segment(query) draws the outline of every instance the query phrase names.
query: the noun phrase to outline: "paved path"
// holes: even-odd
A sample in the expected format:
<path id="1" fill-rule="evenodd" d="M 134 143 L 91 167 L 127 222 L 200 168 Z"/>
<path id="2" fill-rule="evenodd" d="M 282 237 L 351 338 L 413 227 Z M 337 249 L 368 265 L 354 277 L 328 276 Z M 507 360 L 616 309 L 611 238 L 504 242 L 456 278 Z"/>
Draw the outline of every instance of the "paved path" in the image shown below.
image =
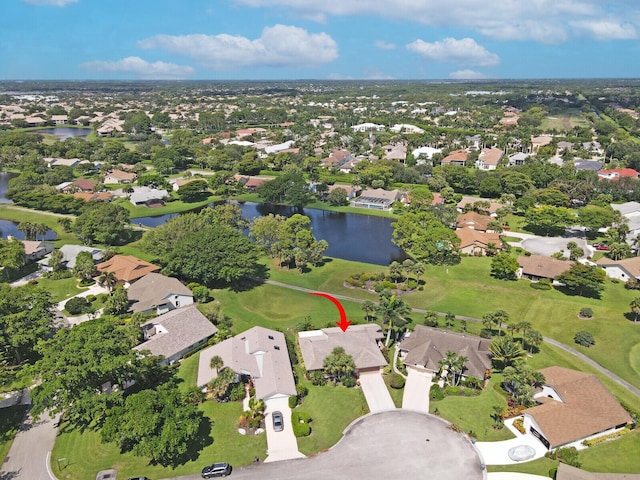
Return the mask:
<path id="1" fill-rule="evenodd" d="M 269 399 L 266 401 L 265 424 L 268 447 L 268 456 L 263 462 L 271 462 L 301 458 L 305 458 L 305 456 L 299 452 L 296 438 L 293 432 L 291 421 L 291 410 L 288 405 L 288 397 L 283 398 Z M 275 432 L 273 426 L 272 413 L 279 410 L 283 415 L 284 430 L 280 432 Z"/>
<path id="2" fill-rule="evenodd" d="M 545 476 L 541 476 L 529 474 L 512 472 L 491 472 L 493 473 L 488 473 L 487 478 L 489 480 L 549 480 L 549 477 Z"/>
<path id="3" fill-rule="evenodd" d="M 548 337 L 543 337 L 544 341 L 561 349 L 583 360 L 588 363 L 600 372 L 606 375 L 614 381 L 635 395 L 640 397 L 640 389 L 615 374 L 588 357 L 572 348 L 562 343 Z M 271 280 L 265 280 L 265 283 L 290 289 L 305 292 L 315 292 L 318 290 L 307 289 L 307 288 L 290 285 L 284 283 Z M 364 300 L 343 295 L 330 293 L 337 299 L 360 303 L 364 303 Z M 456 314 L 455 318 L 472 322 L 481 323 L 481 319 Z M 412 311 L 418 313 L 426 313 L 426 310 L 422 309 L 412 308 Z M 440 316 L 446 316 L 446 312 L 436 312 Z"/>
<path id="4" fill-rule="evenodd" d="M 360 386 L 366 399 L 371 413 L 375 413 L 395 409 L 395 405 L 380 372 L 366 372 L 359 375 Z"/>
<path id="5" fill-rule="evenodd" d="M 406 380 L 407 379 L 407 375 L 406 375 L 399 370 L 397 366 L 397 361 L 399 354 L 399 349 L 396 344 L 396 346 L 394 349 L 393 361 L 392 365 L 393 371 L 397 374 L 401 376 Z"/>
<path id="6" fill-rule="evenodd" d="M 534 457 L 528 461 L 541 458 L 548 452 L 547 448 L 535 437 L 531 433 L 523 434 L 516 430 L 512 425 L 514 419 L 505 420 L 505 427 L 509 429 L 515 436 L 515 438 L 503 441 L 493 442 L 476 442 L 476 448 L 480 451 L 486 465 L 509 465 L 522 463 L 526 462 L 512 460 L 508 455 L 508 449 L 515 447 L 525 445 L 532 447 L 536 452 Z"/>
<path id="7" fill-rule="evenodd" d="M 30 416 L 24 421 L 16 436 L 0 473 L 0 478 L 28 480 L 56 480 L 49 468 L 49 453 L 53 447 L 57 432 L 54 426 L 60 417 L 51 418 L 44 414 L 38 422 L 32 424 Z"/>
<path id="8" fill-rule="evenodd" d="M 408 374 L 404 390 L 402 405 L 402 409 L 416 411 L 423 413 L 429 413 L 429 395 L 433 376 L 431 372 L 410 366 L 407 369 Z"/>

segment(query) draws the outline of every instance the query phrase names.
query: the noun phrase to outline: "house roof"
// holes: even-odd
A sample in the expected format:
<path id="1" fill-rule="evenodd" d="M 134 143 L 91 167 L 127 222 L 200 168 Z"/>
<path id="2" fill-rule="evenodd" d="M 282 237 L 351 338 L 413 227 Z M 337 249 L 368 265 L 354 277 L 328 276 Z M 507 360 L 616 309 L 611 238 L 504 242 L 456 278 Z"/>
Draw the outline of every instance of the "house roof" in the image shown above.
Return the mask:
<path id="1" fill-rule="evenodd" d="M 72 184 L 82 190 L 91 191 L 97 184 L 97 182 L 87 179 L 84 178 L 80 178 L 72 182 Z"/>
<path id="2" fill-rule="evenodd" d="M 456 222 L 456 226 L 459 228 L 468 228 L 483 231 L 487 230 L 488 223 L 495 220 L 495 219 L 487 215 L 482 215 L 478 213 L 474 212 L 461 213 L 463 214 L 458 215 Z"/>
<path id="3" fill-rule="evenodd" d="M 381 188 L 375 189 L 366 189 L 362 191 L 360 196 L 355 200 L 362 201 L 366 201 L 382 203 L 391 203 L 397 200 L 399 196 L 399 190 L 394 190 L 388 191 Z"/>
<path id="4" fill-rule="evenodd" d="M 163 189 L 156 189 L 144 186 L 134 187 L 134 191 L 130 194 L 129 198 L 131 203 L 135 205 L 141 203 L 147 202 L 153 200 L 158 200 L 163 199 L 169 196 L 168 191 Z"/>
<path id="5" fill-rule="evenodd" d="M 640 213 L 640 202 L 631 201 L 621 204 L 611 204 L 611 207 L 615 210 L 619 211 L 622 215 L 626 215 L 634 213 Z"/>
<path id="6" fill-rule="evenodd" d="M 75 192 L 72 197 L 88 201 L 108 201 L 112 200 L 115 196 L 112 192 L 92 192 L 82 191 L 80 192 Z"/>
<path id="7" fill-rule="evenodd" d="M 574 262 L 560 260 L 553 258 L 540 255 L 533 255 L 529 256 L 522 256 L 518 257 L 518 263 L 522 269 L 522 273 L 526 275 L 530 275 L 543 278 L 553 279 L 568 270 L 573 266 Z"/>
<path id="8" fill-rule="evenodd" d="M 497 247 L 501 247 L 502 242 L 498 233 L 488 233 L 470 228 L 460 228 L 455 231 L 455 233 L 461 241 L 459 248 L 463 248 L 474 245 L 484 248 L 490 243 L 492 243 Z"/>
<path id="9" fill-rule="evenodd" d="M 85 251 L 90 252 L 95 262 L 99 260 L 103 257 L 104 251 L 98 248 L 79 245 L 75 245 L 65 244 L 59 249 L 62 254 L 62 261 L 68 269 L 74 269 L 77 255 L 81 252 Z M 50 254 L 42 260 L 48 261 Z"/>
<path id="10" fill-rule="evenodd" d="M 148 350 L 154 355 L 161 355 L 167 358 L 174 356 L 189 347 L 214 335 L 219 330 L 199 311 L 194 304 L 168 312 L 142 325 L 148 327 L 155 326 L 155 333 L 146 341 L 133 348 L 139 351 Z"/>
<path id="11" fill-rule="evenodd" d="M 569 465 L 564 463 L 560 462 L 557 469 L 556 480 L 640 480 L 640 474 L 620 473 L 601 473 L 589 472 Z"/>
<path id="12" fill-rule="evenodd" d="M 264 399 L 275 394 L 288 395 L 296 395 L 296 388 L 284 334 L 257 326 L 202 351 L 200 355 L 197 384 L 204 385 L 216 376 L 216 372 L 209 366 L 211 358 L 216 355 L 222 358 L 225 366 L 230 368 L 237 373 L 250 375 L 254 381 L 257 398 Z"/>
<path id="13" fill-rule="evenodd" d="M 640 277 L 640 257 L 636 256 L 637 257 L 625 258 L 627 259 L 614 260 L 607 257 L 603 257 L 596 262 L 596 264 L 604 268 L 612 266 L 617 266 L 623 269 L 635 277 Z"/>
<path id="14" fill-rule="evenodd" d="M 21 242 L 24 247 L 25 255 L 28 256 L 36 253 L 46 247 L 43 241 L 22 240 Z"/>
<path id="15" fill-rule="evenodd" d="M 307 370 L 323 370 L 323 360 L 338 346 L 343 347 L 347 353 L 353 357 L 357 369 L 371 368 L 385 366 L 387 363 L 377 344 L 377 340 L 383 338 L 382 330 L 379 325 L 369 324 L 367 325 L 352 325 L 344 333 L 340 328 L 336 327 L 319 330 L 300 332 L 298 340 L 304 361 Z"/>
<path id="16" fill-rule="evenodd" d="M 447 351 L 453 351 L 468 358 L 465 364 L 466 369 L 464 374 L 482 379 L 485 375 L 486 370 L 491 368 L 491 358 L 489 350 L 490 340 L 419 325 L 417 325 L 411 334 L 401 342 L 399 348 L 407 353 L 403 363 L 411 365 L 422 365 L 431 370 L 436 371 L 440 369 L 439 361 L 446 356 Z"/>
<path id="17" fill-rule="evenodd" d="M 602 178 L 609 179 L 616 179 L 620 177 L 624 177 L 637 178 L 640 174 L 640 173 L 633 169 L 629 168 L 625 168 L 621 169 L 599 170 L 597 175 Z"/>
<path id="18" fill-rule="evenodd" d="M 493 148 L 484 148 L 480 153 L 478 160 L 485 165 L 490 165 L 497 166 L 499 163 L 503 155 L 503 151 L 501 149 Z"/>
<path id="19" fill-rule="evenodd" d="M 555 366 L 539 370 L 545 377 L 545 384 L 553 389 L 563 401 L 548 399 L 543 404 L 528 409 L 523 412 L 532 417 L 552 447 L 566 444 L 632 421 L 631 417 L 621 406 L 595 375 Z"/>
<path id="20" fill-rule="evenodd" d="M 576 170 L 591 171 L 599 171 L 603 165 L 602 162 L 589 160 L 574 160 L 574 167 Z"/>
<path id="21" fill-rule="evenodd" d="M 136 174 L 134 173 L 125 172 L 120 170 L 112 170 L 105 176 L 110 177 L 119 180 L 133 180 L 136 178 Z"/>
<path id="22" fill-rule="evenodd" d="M 441 163 L 462 162 L 466 162 L 468 156 L 468 152 L 465 151 L 467 150 L 458 150 L 450 152 L 447 156 L 442 159 Z"/>
<path id="23" fill-rule="evenodd" d="M 144 261 L 132 256 L 126 255 L 115 255 L 110 259 L 95 266 L 101 272 L 108 271 L 113 272 L 119 281 L 131 282 L 143 277 L 149 273 L 160 270 L 160 267 Z"/>
<path id="24" fill-rule="evenodd" d="M 536 137 L 532 137 L 531 141 L 533 145 L 540 146 L 544 146 L 548 145 L 553 141 L 553 137 L 549 136 L 540 136 Z"/>
<path id="25" fill-rule="evenodd" d="M 168 277 L 158 273 L 149 273 L 130 286 L 127 292 L 129 300 L 134 302 L 130 309 L 132 312 L 140 312 L 148 310 L 164 303 L 163 301 L 172 295 L 193 296 L 192 291 L 177 279 L 172 277 Z"/>
<path id="26" fill-rule="evenodd" d="M 457 205 L 457 209 L 462 209 L 468 204 L 472 204 L 479 200 L 485 201 L 489 201 L 490 205 L 488 209 L 482 209 L 487 211 L 491 214 L 495 213 L 500 208 L 504 207 L 504 205 L 498 202 L 489 200 L 489 199 L 478 197 L 463 196 L 463 197 Z"/>

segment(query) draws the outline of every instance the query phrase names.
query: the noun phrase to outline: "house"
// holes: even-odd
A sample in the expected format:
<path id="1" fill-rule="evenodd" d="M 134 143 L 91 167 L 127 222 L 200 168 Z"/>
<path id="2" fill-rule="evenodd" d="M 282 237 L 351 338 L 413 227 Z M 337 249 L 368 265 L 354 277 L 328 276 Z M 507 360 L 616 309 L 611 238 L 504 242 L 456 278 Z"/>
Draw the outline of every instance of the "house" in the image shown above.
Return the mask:
<path id="1" fill-rule="evenodd" d="M 120 120 L 116 118 L 109 118 L 96 130 L 99 136 L 104 136 L 112 134 L 114 132 L 120 133 L 124 131 L 123 126 L 125 122 L 124 120 Z"/>
<path id="2" fill-rule="evenodd" d="M 504 152 L 500 149 L 494 148 L 485 148 L 481 150 L 481 151 L 475 164 L 476 167 L 482 170 L 495 170 L 499 164 Z"/>
<path id="3" fill-rule="evenodd" d="M 269 146 L 265 147 L 264 151 L 265 151 L 266 154 L 275 154 L 291 148 L 295 142 L 291 140 L 283 143 Z"/>
<path id="4" fill-rule="evenodd" d="M 413 331 L 407 334 L 404 340 L 398 345 L 400 358 L 405 365 L 416 366 L 426 369 L 436 374 L 441 371 L 440 360 L 444 359 L 448 351 L 453 351 L 459 356 L 467 357 L 463 373 L 464 377 L 472 377 L 484 380 L 491 372 L 491 355 L 489 349 L 491 340 L 478 337 L 420 325 L 416 325 Z"/>
<path id="5" fill-rule="evenodd" d="M 490 216 L 495 218 L 497 211 L 501 208 L 505 206 L 498 202 L 478 197 L 463 196 L 456 206 L 458 211 L 462 212 L 467 209 L 472 207 L 473 204 L 479 201 L 489 201 L 489 208 L 483 207 L 482 206 L 481 210 Z"/>
<path id="6" fill-rule="evenodd" d="M 488 224 L 493 221 L 495 221 L 495 218 L 487 215 L 482 215 L 476 212 L 470 211 L 470 212 L 459 214 L 456 221 L 456 228 L 467 228 L 475 230 L 484 232 L 488 230 Z"/>
<path id="7" fill-rule="evenodd" d="M 502 241 L 498 233 L 489 233 L 482 231 L 475 230 L 471 228 L 460 228 L 455 231 L 456 236 L 460 239 L 459 249 L 461 253 L 477 256 L 482 256 L 486 255 L 489 244 L 493 244 L 499 251 L 502 247 Z"/>
<path id="8" fill-rule="evenodd" d="M 444 165 L 452 165 L 465 166 L 467 161 L 468 153 L 466 150 L 457 150 L 450 152 L 447 156 L 442 159 L 441 163 Z"/>
<path id="9" fill-rule="evenodd" d="M 338 346 L 344 348 L 345 352 L 353 358 L 357 373 L 376 372 L 388 364 L 380 350 L 379 343 L 384 337 L 381 327 L 376 324 L 367 324 L 365 325 L 351 325 L 345 333 L 338 327 L 327 328 L 318 330 L 298 332 L 298 340 L 306 371 L 323 370 L 324 359 Z"/>
<path id="10" fill-rule="evenodd" d="M 335 150 L 330 153 L 328 157 L 324 158 L 320 161 L 321 165 L 326 168 L 338 168 L 351 159 L 351 152 L 344 150 Z"/>
<path id="11" fill-rule="evenodd" d="M 51 121 L 56 125 L 60 125 L 67 124 L 68 122 L 68 115 L 64 114 L 66 115 L 52 115 L 51 117 Z"/>
<path id="12" fill-rule="evenodd" d="M 131 183 L 136 180 L 137 176 L 135 173 L 131 173 L 118 170 L 112 170 L 105 175 L 103 182 L 105 185 L 110 184 L 124 184 Z"/>
<path id="13" fill-rule="evenodd" d="M 383 156 L 385 159 L 398 161 L 402 162 L 406 162 L 407 152 L 407 146 L 403 144 L 397 144 L 393 145 L 387 145 L 382 147 L 384 152 Z"/>
<path id="14" fill-rule="evenodd" d="M 74 198 L 80 199 L 86 201 L 107 202 L 111 202 L 116 196 L 112 193 L 108 191 L 103 192 L 75 192 L 73 195 Z"/>
<path id="15" fill-rule="evenodd" d="M 70 190 L 74 190 L 82 192 L 93 192 L 93 191 L 97 184 L 97 182 L 84 178 L 80 178 L 70 183 Z"/>
<path id="16" fill-rule="evenodd" d="M 532 150 L 535 152 L 538 151 L 540 147 L 545 146 L 546 146 L 552 143 L 553 139 L 553 137 L 546 135 L 543 136 L 531 137 Z"/>
<path id="17" fill-rule="evenodd" d="M 640 474 L 619 473 L 621 474 L 613 473 L 601 473 L 589 472 L 569 465 L 562 462 L 560 462 L 557 469 L 555 480 L 640 480 Z"/>
<path id="18" fill-rule="evenodd" d="M 627 219 L 627 223 L 629 230 L 627 237 L 629 239 L 634 239 L 640 232 L 640 203 L 631 201 L 621 204 L 611 204 L 611 207 L 619 212 Z"/>
<path id="19" fill-rule="evenodd" d="M 140 206 L 145 205 L 151 207 L 164 205 L 164 201 L 169 195 L 168 191 L 163 189 L 157 189 L 144 186 L 134 187 L 134 191 L 129 196 L 130 202 L 135 206 Z"/>
<path id="20" fill-rule="evenodd" d="M 63 245 L 59 250 L 62 255 L 61 263 L 64 268 L 72 270 L 75 266 L 77 255 L 81 252 L 89 252 L 92 256 L 95 263 L 103 259 L 104 250 L 98 248 L 78 245 Z M 51 256 L 49 253 L 43 259 L 38 262 L 45 271 L 49 271 L 48 263 Z"/>
<path id="21" fill-rule="evenodd" d="M 599 259 L 596 263 L 601 269 L 602 267 L 608 277 L 620 280 L 625 282 L 631 279 L 640 279 L 640 257 L 636 256 L 630 258 L 615 260 L 605 257 Z"/>
<path id="22" fill-rule="evenodd" d="M 599 179 L 610 180 L 618 180 L 622 177 L 632 178 L 637 179 L 640 173 L 633 169 L 629 168 L 624 168 L 620 169 L 600 170 L 599 169 L 598 174 Z"/>
<path id="23" fill-rule="evenodd" d="M 190 351 L 207 342 L 209 338 L 217 333 L 218 329 L 197 309 L 196 305 L 190 305 L 178 309 L 172 310 L 152 320 L 141 325 L 144 335 L 144 342 L 134 347 L 135 351 L 149 351 L 152 355 L 164 357 L 163 364 L 172 364 L 177 361 Z"/>
<path id="24" fill-rule="evenodd" d="M 599 161 L 588 160 L 580 159 L 574 159 L 574 168 L 578 171 L 592 171 L 597 172 L 601 170 L 603 163 Z"/>
<path id="25" fill-rule="evenodd" d="M 160 270 L 160 267 L 144 261 L 129 255 L 116 255 L 106 261 L 96 265 L 98 272 L 113 272 L 120 283 L 132 283 L 150 273 Z"/>
<path id="26" fill-rule="evenodd" d="M 383 125 L 376 124 L 372 123 L 361 123 L 363 124 L 354 125 L 351 127 L 354 132 L 358 132 L 363 133 L 365 132 L 384 131 L 386 127 Z"/>
<path id="27" fill-rule="evenodd" d="M 335 184 L 333 185 L 329 185 L 328 187 L 327 194 L 332 192 L 333 191 L 338 188 L 341 188 L 346 191 L 346 196 L 347 200 L 351 200 L 356 197 L 358 190 L 359 189 L 350 185 Z"/>
<path id="28" fill-rule="evenodd" d="M 377 189 L 369 189 L 363 190 L 360 196 L 353 199 L 350 203 L 351 207 L 355 207 L 382 210 L 391 210 L 392 204 L 396 201 L 400 200 L 401 196 L 399 190 L 393 190 L 389 191 L 379 188 Z"/>
<path id="29" fill-rule="evenodd" d="M 518 261 L 520 268 L 517 274 L 519 278 L 523 277 L 535 281 L 545 278 L 553 280 L 558 276 L 570 269 L 575 262 L 559 260 L 554 258 L 540 255 L 532 255 L 530 256 L 522 256 L 518 257 Z"/>
<path id="30" fill-rule="evenodd" d="M 149 273 L 131 285 L 127 291 L 129 300 L 132 304 L 129 310 L 133 312 L 152 313 L 159 315 L 178 308 L 193 304 L 194 298 L 192 291 L 177 279 L 172 277 L 168 277 L 158 273 Z"/>
<path id="31" fill-rule="evenodd" d="M 53 251 L 54 245 L 51 243 L 43 241 L 37 241 L 21 240 L 24 247 L 25 255 L 25 263 L 27 263 L 38 260 L 42 258 Z"/>
<path id="32" fill-rule="evenodd" d="M 519 166 L 524 165 L 526 161 L 530 156 L 531 155 L 521 152 L 518 152 L 508 155 L 508 162 L 509 166 Z"/>
<path id="33" fill-rule="evenodd" d="M 428 146 L 423 146 L 413 150 L 412 154 L 415 159 L 417 159 L 417 164 L 424 163 L 425 159 L 431 160 L 434 154 L 443 152 L 441 149 Z"/>
<path id="34" fill-rule="evenodd" d="M 63 158 L 56 158 L 49 157 L 42 159 L 47 163 L 50 168 L 54 168 L 60 166 L 66 166 L 72 168 L 74 168 L 80 164 L 80 159 L 76 158 L 69 159 Z"/>
<path id="35" fill-rule="evenodd" d="M 540 404 L 523 411 L 525 429 L 539 439 L 547 448 L 552 449 L 573 444 L 580 444 L 583 440 L 608 434 L 624 427 L 632 422 L 632 418 L 595 375 L 556 366 L 540 369 L 545 378 L 543 386 L 533 397 Z"/>
<path id="36" fill-rule="evenodd" d="M 264 400 L 279 398 L 285 398 L 297 394 L 295 383 L 284 334 L 276 331 L 257 326 L 202 351 L 200 355 L 198 370 L 197 385 L 204 386 L 217 376 L 216 371 L 210 367 L 211 358 L 216 355 L 222 358 L 225 367 L 232 369 L 239 376 L 249 376 L 253 381 L 257 398 Z"/>

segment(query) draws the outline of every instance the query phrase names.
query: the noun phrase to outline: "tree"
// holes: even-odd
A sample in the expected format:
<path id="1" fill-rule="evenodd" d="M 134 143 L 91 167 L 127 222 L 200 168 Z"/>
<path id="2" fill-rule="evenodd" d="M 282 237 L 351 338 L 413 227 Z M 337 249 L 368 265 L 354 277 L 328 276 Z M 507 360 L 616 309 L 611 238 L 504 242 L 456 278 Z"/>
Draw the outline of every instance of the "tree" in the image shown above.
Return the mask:
<path id="1" fill-rule="evenodd" d="M 538 347 L 542 343 L 544 338 L 540 332 L 534 329 L 530 329 L 523 332 L 523 349 L 525 342 L 529 347 L 529 353 L 531 354 L 533 351 L 533 347 Z"/>
<path id="2" fill-rule="evenodd" d="M 389 265 L 389 273 L 390 277 L 394 280 L 395 283 L 398 283 L 399 279 L 403 277 L 402 276 L 403 266 L 399 263 L 400 262 L 394 261 Z"/>
<path id="3" fill-rule="evenodd" d="M 615 242 L 609 244 L 609 250 L 607 254 L 610 258 L 614 260 L 618 260 L 632 256 L 631 247 L 625 242 Z"/>
<path id="4" fill-rule="evenodd" d="M 151 119 L 143 112 L 135 112 L 128 117 L 123 125 L 124 131 L 133 135 L 142 134 L 148 134 L 150 131 L 151 123 Z"/>
<path id="5" fill-rule="evenodd" d="M 606 207 L 593 205 L 588 205 L 578 209 L 578 223 L 586 228 L 591 232 L 597 232 L 600 228 L 604 228 L 611 225 L 614 219 L 614 210 L 609 206 Z"/>
<path id="6" fill-rule="evenodd" d="M 430 212 L 406 213 L 396 221 L 392 223 L 393 231 L 392 241 L 418 261 L 424 261 L 434 264 L 454 264 L 460 261 L 458 247 L 460 240 L 451 228 L 445 226 Z"/>
<path id="7" fill-rule="evenodd" d="M 524 358 L 525 354 L 521 347 L 508 336 L 504 336 L 495 339 L 491 344 L 489 348 L 492 355 L 492 360 L 497 367 L 498 368 L 503 369 L 506 367 L 515 365 Z"/>
<path id="8" fill-rule="evenodd" d="M 575 334 L 574 338 L 574 342 L 580 345 L 585 347 L 589 347 L 595 344 L 595 340 L 593 336 L 594 335 L 587 331 L 580 331 Z"/>
<path id="9" fill-rule="evenodd" d="M 423 274 L 424 274 L 426 269 L 424 264 L 421 262 L 415 262 L 412 267 L 411 272 L 415 275 L 416 279 L 417 282 L 420 283 L 421 278 Z"/>
<path id="10" fill-rule="evenodd" d="M 118 282 L 118 280 L 114 272 L 105 271 L 101 273 L 98 279 L 98 284 L 103 287 L 106 286 L 110 294 L 111 294 L 114 288 Z"/>
<path id="11" fill-rule="evenodd" d="M 162 225 L 146 232 L 143 236 L 141 243 L 142 248 L 147 252 L 153 254 L 159 258 L 164 259 L 173 252 L 178 244 L 187 237 L 200 231 L 206 226 L 206 220 L 198 214 L 190 213 L 186 213 L 172 218 Z"/>
<path id="12" fill-rule="evenodd" d="M 347 191 L 340 187 L 334 189 L 327 195 L 326 200 L 330 205 L 335 206 L 342 206 L 350 204 L 347 197 Z"/>
<path id="13" fill-rule="evenodd" d="M 601 269 L 597 267 L 576 262 L 570 269 L 557 276 L 555 280 L 563 284 L 568 289 L 575 292 L 581 296 L 590 296 L 599 297 L 604 287 L 604 281 L 606 277 L 606 273 Z"/>
<path id="14" fill-rule="evenodd" d="M 222 357 L 218 356 L 219 355 L 215 355 L 211 358 L 210 363 L 210 368 L 215 369 L 216 371 L 216 375 L 219 373 L 220 369 L 224 367 L 224 363 Z"/>
<path id="15" fill-rule="evenodd" d="M 259 264 L 259 250 L 252 242 L 238 231 L 227 227 L 214 225 L 206 225 L 200 230 L 192 233 L 180 240 L 172 251 L 167 254 L 165 271 L 170 275 L 174 275 L 188 281 L 193 281 L 210 287 L 222 284 L 235 284 L 243 280 L 259 276 L 261 271 Z"/>
<path id="16" fill-rule="evenodd" d="M 437 312 L 431 311 L 426 311 L 423 324 L 426 326 L 434 327 L 438 327 L 438 316 Z"/>
<path id="17" fill-rule="evenodd" d="M 292 171 L 272 180 L 264 183 L 258 187 L 257 192 L 261 199 L 268 203 L 284 203 L 298 207 L 303 207 L 312 200 L 312 196 L 308 186 L 301 172 Z"/>
<path id="18" fill-rule="evenodd" d="M 189 182 L 183 185 L 178 189 L 177 193 L 181 200 L 188 203 L 196 202 L 202 200 L 206 198 L 208 193 L 208 184 L 206 180 L 202 179 L 197 179 Z"/>
<path id="19" fill-rule="evenodd" d="M 91 253 L 87 251 L 83 251 L 78 253 L 76 257 L 76 261 L 73 270 L 73 275 L 82 280 L 88 280 L 92 278 L 96 271 L 96 269 L 93 257 Z"/>
<path id="20" fill-rule="evenodd" d="M 458 355 L 454 350 L 448 350 L 443 358 L 439 360 L 439 365 L 442 371 L 446 371 L 447 378 L 451 377 L 451 384 L 454 386 L 458 386 L 465 368 L 465 364 L 468 360 L 466 356 Z"/>
<path id="21" fill-rule="evenodd" d="M 63 268 L 62 260 L 63 262 L 63 256 L 62 252 L 58 249 L 54 249 L 51 253 L 50 257 L 47 264 L 53 273 L 60 272 Z"/>
<path id="22" fill-rule="evenodd" d="M 104 309 L 104 313 L 110 315 L 121 315 L 126 313 L 128 309 L 129 305 L 129 301 L 128 297 L 127 290 L 120 286 L 121 287 L 117 287 L 112 291 L 110 296 L 105 303 Z"/>
<path id="23" fill-rule="evenodd" d="M 382 292 L 380 295 L 379 303 L 376 310 L 377 315 L 381 318 L 383 323 L 387 323 L 388 325 L 387 337 L 385 343 L 387 347 L 389 346 L 392 330 L 403 327 L 408 321 L 403 317 L 411 313 L 411 308 L 403 300 L 392 294 L 388 290 Z"/>
<path id="24" fill-rule="evenodd" d="M 570 254 L 569 259 L 573 261 L 575 261 L 584 256 L 584 250 L 578 246 L 576 242 L 572 241 L 571 241 L 567 243 L 567 249 L 569 250 Z"/>
<path id="25" fill-rule="evenodd" d="M 231 203 L 225 203 L 220 205 L 216 205 L 212 208 L 208 207 L 200 211 L 199 216 L 208 223 L 211 223 L 215 225 L 224 226 L 235 229 L 242 232 L 249 226 L 249 221 L 242 216 L 242 210 L 239 205 Z"/>
<path id="26" fill-rule="evenodd" d="M 351 355 L 347 354 L 343 347 L 337 346 L 333 350 L 323 361 L 323 369 L 326 375 L 327 375 L 335 381 L 348 377 L 352 377 L 355 372 L 355 364 Z"/>
<path id="27" fill-rule="evenodd" d="M 492 258 L 491 263 L 491 275 L 499 279 L 514 280 L 518 277 L 516 275 L 519 268 L 518 261 L 508 253 L 502 252 Z"/>
<path id="28" fill-rule="evenodd" d="M 376 306 L 373 302 L 369 300 L 366 300 L 362 303 L 361 308 L 362 310 L 365 314 L 365 320 L 369 322 L 372 318 L 375 319 Z"/>
<path id="29" fill-rule="evenodd" d="M 630 306 L 631 310 L 635 315 L 634 322 L 638 322 L 638 316 L 640 313 L 640 297 L 636 297 L 630 302 Z"/>
<path id="30" fill-rule="evenodd" d="M 563 232 L 565 228 L 573 223 L 576 219 L 569 209 L 564 207 L 542 206 L 541 207 L 528 209 L 525 216 L 526 221 L 530 228 L 537 230 L 546 235 L 549 235 L 554 232 Z"/>
<path id="31" fill-rule="evenodd" d="M 127 226 L 129 223 L 129 212 L 124 208 L 118 205 L 111 203 L 104 203 L 100 202 L 86 208 L 85 212 L 78 216 L 73 225 L 73 230 L 85 245 L 91 245 L 97 242 L 107 245 L 118 245 L 124 243 L 127 237 Z"/>
<path id="32" fill-rule="evenodd" d="M 0 265 L 6 269 L 5 274 L 9 274 L 8 270 L 16 270 L 22 267 L 25 262 L 25 250 L 24 245 L 22 242 L 15 240 L 6 240 L 0 238 Z"/>

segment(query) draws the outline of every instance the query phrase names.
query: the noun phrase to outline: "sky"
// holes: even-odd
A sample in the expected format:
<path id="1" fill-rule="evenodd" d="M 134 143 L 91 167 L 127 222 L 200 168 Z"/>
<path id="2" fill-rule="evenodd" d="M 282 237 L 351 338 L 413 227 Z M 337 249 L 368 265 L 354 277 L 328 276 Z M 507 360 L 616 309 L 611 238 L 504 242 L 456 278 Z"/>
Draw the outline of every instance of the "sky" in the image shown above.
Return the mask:
<path id="1" fill-rule="evenodd" d="M 0 0 L 0 80 L 79 79 L 206 79 L 210 80 L 341 79 L 460 79 L 573 78 L 640 78 L 640 0 L 211 0 Z"/>

